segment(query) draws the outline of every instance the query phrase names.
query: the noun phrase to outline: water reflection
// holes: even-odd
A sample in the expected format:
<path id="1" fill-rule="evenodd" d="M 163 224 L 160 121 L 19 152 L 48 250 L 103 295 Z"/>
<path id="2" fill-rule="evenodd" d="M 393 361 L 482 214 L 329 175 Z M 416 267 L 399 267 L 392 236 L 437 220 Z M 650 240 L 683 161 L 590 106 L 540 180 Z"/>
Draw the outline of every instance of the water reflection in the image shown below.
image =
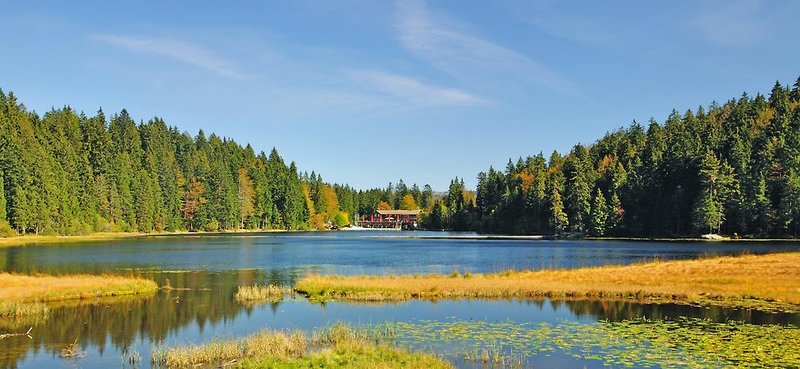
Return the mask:
<path id="1" fill-rule="evenodd" d="M 0 321 L 0 332 L 23 332 L 33 326 L 33 340 L 23 336 L 0 340 L 0 367 L 9 368 L 68 367 L 71 363 L 57 357 L 61 348 L 77 339 L 80 347 L 87 351 L 87 356 L 79 362 L 81 368 L 121 367 L 121 353 L 127 349 L 139 351 L 145 361 L 139 366 L 148 367 L 151 347 L 159 345 L 206 341 L 215 337 L 242 336 L 264 328 L 283 329 L 313 329 L 337 321 L 346 321 L 358 324 L 391 321 L 469 319 L 488 321 L 546 322 L 555 323 L 562 320 L 593 322 L 604 319 L 619 320 L 647 317 L 655 319 L 682 316 L 709 318 L 716 321 L 741 320 L 758 324 L 800 324 L 800 314 L 778 314 L 711 307 L 703 308 L 670 304 L 641 304 L 626 302 L 567 300 L 507 300 L 413 301 L 390 304 L 361 304 L 332 302 L 325 304 L 313 304 L 297 297 L 278 303 L 244 306 L 233 299 L 237 286 L 258 283 L 292 283 L 302 271 L 288 272 L 281 270 L 240 270 L 228 272 L 136 272 L 156 280 L 163 286 L 167 280 L 174 289 L 143 299 L 129 297 L 75 302 L 68 306 L 55 307 L 46 321 Z"/>

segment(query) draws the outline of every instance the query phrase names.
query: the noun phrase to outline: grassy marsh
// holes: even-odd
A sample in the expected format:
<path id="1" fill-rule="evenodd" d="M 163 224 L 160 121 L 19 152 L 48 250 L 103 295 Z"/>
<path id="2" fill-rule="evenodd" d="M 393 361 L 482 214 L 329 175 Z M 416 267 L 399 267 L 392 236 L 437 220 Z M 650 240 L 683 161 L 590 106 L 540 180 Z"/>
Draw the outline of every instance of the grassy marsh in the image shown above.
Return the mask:
<path id="1" fill-rule="evenodd" d="M 295 290 L 312 299 L 356 301 L 395 301 L 413 299 L 494 298 L 534 298 L 538 297 L 592 299 L 627 299 L 652 302 L 672 302 L 793 312 L 800 311 L 800 252 L 760 255 L 749 255 L 678 261 L 657 261 L 625 266 L 608 266 L 566 270 L 510 271 L 500 273 L 459 275 L 339 276 L 318 275 L 305 277 L 296 284 Z"/>
<path id="2" fill-rule="evenodd" d="M 268 368 L 354 368 L 415 369 L 419 368 L 446 369 L 453 368 L 450 364 L 431 355 L 406 351 L 380 343 L 372 342 L 374 338 L 382 337 L 382 331 L 368 328 L 354 328 L 341 324 L 337 324 L 330 327 L 313 332 L 310 337 L 299 331 L 288 332 L 280 331 L 262 331 L 242 339 L 217 340 L 203 345 L 154 349 L 152 361 L 156 366 L 172 368 L 195 367 L 205 365 L 218 365 L 249 369 Z"/>
<path id="3" fill-rule="evenodd" d="M 0 297 L 3 301 L 0 305 L 0 317 L 14 317 L 38 315 L 42 316 L 46 315 L 49 309 L 45 302 L 139 294 L 155 292 L 158 288 L 155 282 L 145 279 L 103 275 L 99 276 L 89 275 L 75 275 L 57 276 L 37 275 L 33 276 L 4 273 L 0 273 Z"/>

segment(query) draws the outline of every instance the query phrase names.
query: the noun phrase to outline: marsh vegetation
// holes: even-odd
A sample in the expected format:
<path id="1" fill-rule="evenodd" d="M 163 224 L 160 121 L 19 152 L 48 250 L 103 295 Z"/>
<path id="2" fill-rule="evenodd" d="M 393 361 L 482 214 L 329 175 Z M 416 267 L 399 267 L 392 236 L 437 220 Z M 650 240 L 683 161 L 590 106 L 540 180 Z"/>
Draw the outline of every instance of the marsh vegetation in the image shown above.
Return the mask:
<path id="1" fill-rule="evenodd" d="M 321 300 L 332 299 L 355 301 L 392 301 L 412 299 L 485 298 L 532 298 L 541 297 L 611 299 L 630 299 L 639 301 L 672 302 L 752 308 L 781 311 L 798 311 L 800 307 L 800 294 L 796 288 L 800 283 L 800 253 L 765 254 L 678 261 L 657 261 L 626 266 L 608 266 L 567 270 L 513 271 L 498 273 L 477 274 L 374 276 L 342 276 L 320 275 L 308 276 L 299 281 L 295 288 L 309 298 Z"/>
<path id="2" fill-rule="evenodd" d="M 240 368 L 384 368 L 388 369 L 395 368 L 420 369 L 453 368 L 450 364 L 429 354 L 411 352 L 392 347 L 381 339 L 385 337 L 385 331 L 380 329 L 373 331 L 371 327 L 352 327 L 342 324 L 335 324 L 320 330 L 315 331 L 309 336 L 303 331 L 262 331 L 242 339 L 217 340 L 201 345 L 161 348 L 154 351 L 152 360 L 155 365 L 171 368 L 195 367 L 208 364 Z"/>
<path id="3" fill-rule="evenodd" d="M 571 321 L 524 323 L 509 321 L 492 322 L 476 320 L 466 320 L 398 322 L 394 328 L 401 344 L 414 345 L 424 342 L 435 350 L 443 349 L 464 351 L 467 359 L 489 362 L 509 359 L 509 353 L 516 353 L 517 362 L 536 363 L 537 359 L 560 351 L 573 358 L 600 361 L 607 367 L 684 368 L 786 368 L 800 366 L 800 352 L 794 349 L 800 339 L 800 328 L 793 326 L 747 324 L 740 321 L 714 322 L 706 319 L 690 318 L 651 319 L 639 318 L 615 322 L 604 320 L 588 324 Z"/>

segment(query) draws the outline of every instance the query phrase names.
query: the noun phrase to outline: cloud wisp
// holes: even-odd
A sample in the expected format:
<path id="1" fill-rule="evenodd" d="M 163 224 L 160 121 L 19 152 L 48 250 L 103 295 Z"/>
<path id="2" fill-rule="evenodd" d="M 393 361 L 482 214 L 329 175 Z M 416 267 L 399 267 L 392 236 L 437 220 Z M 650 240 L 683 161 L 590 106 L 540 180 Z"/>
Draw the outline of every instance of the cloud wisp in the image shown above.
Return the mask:
<path id="1" fill-rule="evenodd" d="M 453 21 L 444 17 L 434 17 L 428 10 L 424 1 L 418 0 L 400 0 L 397 4 L 397 13 L 396 26 L 399 33 L 399 41 L 406 50 L 440 70 L 462 80 L 502 81 L 506 83 L 516 83 L 523 81 L 536 84 L 564 94 L 574 94 L 577 87 L 554 70 L 518 52 L 452 26 Z"/>
<path id="2" fill-rule="evenodd" d="M 453 105 L 470 106 L 487 104 L 486 100 L 458 89 L 441 87 L 428 84 L 413 78 L 380 71 L 368 70 L 361 71 L 350 71 L 346 73 L 351 79 L 379 93 L 387 95 L 401 103 L 422 106 Z"/>
<path id="3" fill-rule="evenodd" d="M 145 53 L 167 57 L 182 62 L 190 64 L 226 77 L 241 79 L 246 77 L 233 62 L 204 47 L 187 42 L 168 38 L 146 37 L 137 37 L 106 34 L 92 36 L 94 39 L 111 45 L 136 52 Z"/>

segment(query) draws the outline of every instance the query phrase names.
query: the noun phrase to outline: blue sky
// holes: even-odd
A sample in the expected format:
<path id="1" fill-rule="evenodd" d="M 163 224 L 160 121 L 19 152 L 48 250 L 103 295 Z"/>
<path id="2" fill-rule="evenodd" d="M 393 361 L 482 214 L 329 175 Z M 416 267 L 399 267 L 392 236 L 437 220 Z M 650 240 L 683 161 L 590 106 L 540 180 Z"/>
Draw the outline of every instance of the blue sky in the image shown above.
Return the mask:
<path id="1" fill-rule="evenodd" d="M 776 80 L 793 84 L 799 75 L 800 2 L 740 0 L 708 1 L 419 1 L 300 0 L 220 2 L 194 1 L 156 2 L 21 1 L 3 3 L 0 21 L 0 88 L 14 91 L 29 108 L 41 112 L 66 104 L 90 114 L 102 107 L 108 114 L 126 108 L 139 120 L 159 116 L 194 135 L 200 128 L 268 152 L 274 145 L 286 159 L 295 160 L 301 170 L 317 170 L 326 181 L 346 182 L 360 188 L 383 186 L 400 178 L 444 190 L 455 175 L 473 187 L 477 173 L 492 165 L 503 168 L 508 158 L 569 150 L 576 142 L 590 143 L 610 130 L 652 117 L 661 122 L 673 108 L 680 111 L 750 93 L 768 92 Z"/>

